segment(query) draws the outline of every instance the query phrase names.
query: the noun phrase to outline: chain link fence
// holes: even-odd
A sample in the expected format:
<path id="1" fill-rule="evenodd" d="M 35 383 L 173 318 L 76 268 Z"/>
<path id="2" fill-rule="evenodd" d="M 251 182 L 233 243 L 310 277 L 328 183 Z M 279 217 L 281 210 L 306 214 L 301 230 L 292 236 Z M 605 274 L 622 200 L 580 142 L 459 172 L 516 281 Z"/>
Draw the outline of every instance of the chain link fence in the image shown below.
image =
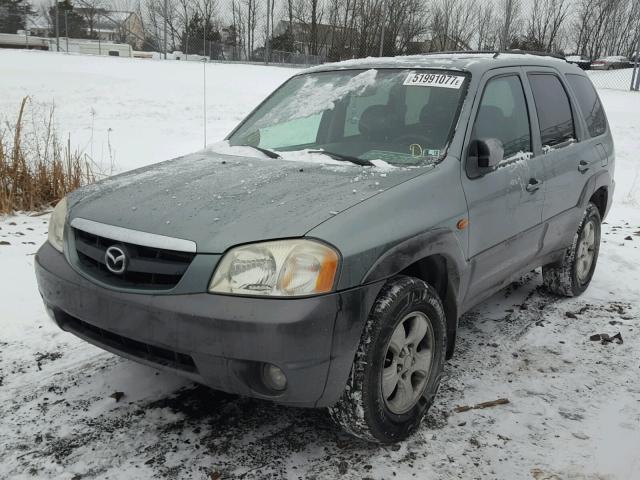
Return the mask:
<path id="1" fill-rule="evenodd" d="M 374 56 L 390 56 L 428 53 L 434 51 L 462 51 L 470 49 L 469 43 L 437 30 L 428 33 L 419 23 L 408 34 L 402 26 L 413 25 L 410 16 L 405 18 L 400 10 L 391 10 L 392 1 L 382 2 L 381 10 L 372 10 L 369 24 L 341 22 L 339 18 L 313 24 L 306 20 L 296 20 L 286 8 L 287 2 L 268 0 L 229 0 L 203 1 L 147 0 L 144 10 L 127 12 L 91 7 L 91 0 L 72 0 L 74 14 L 68 16 L 66 11 L 53 16 L 54 8 L 49 8 L 49 18 L 25 19 L 26 29 L 15 34 L 0 34 L 0 47 L 52 50 L 98 55 L 114 55 L 173 60 L 260 63 L 299 66 L 308 66 L 333 61 Z M 603 64 L 599 59 L 586 60 L 576 55 L 577 62 L 587 73 L 597 88 L 625 90 L 640 90 L 639 58 L 606 57 Z M 87 38 L 67 38 L 70 31 L 80 32 L 77 22 L 82 20 Z"/>
<path id="2" fill-rule="evenodd" d="M 606 70 L 601 70 L 591 69 L 586 71 L 596 88 L 606 89 L 627 90 L 637 91 L 640 90 L 640 72 L 638 67 L 638 63 L 630 63 L 627 65 Z"/>
<path id="3" fill-rule="evenodd" d="M 184 45 L 183 49 L 169 54 L 169 58 L 181 60 L 198 61 L 203 59 L 220 62 L 234 62 L 253 63 L 276 64 L 296 66 L 309 66 L 323 63 L 325 59 L 320 55 L 314 55 L 305 53 L 269 49 L 265 46 L 258 47 L 249 52 L 241 45 L 232 44 L 219 41 L 213 41 L 201 39 L 192 39 L 189 43 Z"/>

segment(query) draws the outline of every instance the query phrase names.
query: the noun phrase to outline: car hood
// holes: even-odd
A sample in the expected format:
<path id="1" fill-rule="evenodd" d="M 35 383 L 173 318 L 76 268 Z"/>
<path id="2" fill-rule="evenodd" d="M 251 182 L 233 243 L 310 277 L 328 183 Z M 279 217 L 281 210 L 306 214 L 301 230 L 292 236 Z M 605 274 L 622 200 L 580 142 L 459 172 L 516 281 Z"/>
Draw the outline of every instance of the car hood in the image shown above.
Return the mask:
<path id="1" fill-rule="evenodd" d="M 70 219 L 81 218 L 120 227 L 194 241 L 200 253 L 222 253 L 233 245 L 262 240 L 302 236 L 316 226 L 346 209 L 424 172 L 426 168 L 361 167 L 348 163 L 333 165 L 233 156 L 207 150 L 112 177 L 80 189 L 69 195 Z"/>

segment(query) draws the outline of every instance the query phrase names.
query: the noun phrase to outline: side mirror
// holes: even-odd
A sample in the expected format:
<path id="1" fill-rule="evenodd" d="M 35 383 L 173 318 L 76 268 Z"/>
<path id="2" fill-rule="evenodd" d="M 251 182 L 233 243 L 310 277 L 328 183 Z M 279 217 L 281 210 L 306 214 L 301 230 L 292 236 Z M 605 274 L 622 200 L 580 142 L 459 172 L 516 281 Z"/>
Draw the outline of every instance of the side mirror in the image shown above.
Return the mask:
<path id="1" fill-rule="evenodd" d="M 469 147 L 467 168 L 472 176 L 481 176 L 495 169 L 504 156 L 504 148 L 502 143 L 499 139 L 493 138 L 485 138 L 472 140 Z"/>

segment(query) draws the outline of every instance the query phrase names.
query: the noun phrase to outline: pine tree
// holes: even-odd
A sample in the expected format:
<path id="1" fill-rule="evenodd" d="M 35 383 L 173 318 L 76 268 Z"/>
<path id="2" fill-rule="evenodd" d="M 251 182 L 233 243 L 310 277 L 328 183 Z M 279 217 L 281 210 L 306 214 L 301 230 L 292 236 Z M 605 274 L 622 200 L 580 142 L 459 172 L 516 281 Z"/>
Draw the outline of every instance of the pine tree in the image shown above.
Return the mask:
<path id="1" fill-rule="evenodd" d="M 52 32 L 56 32 L 56 22 L 59 22 L 59 35 L 62 37 L 66 36 L 70 38 L 89 38 L 87 31 L 87 24 L 85 18 L 81 15 L 75 12 L 70 0 L 65 0 L 58 2 L 58 18 L 56 18 L 56 9 L 55 5 L 49 8 L 49 14 L 52 24 Z"/>
<path id="2" fill-rule="evenodd" d="M 18 30 L 24 30 L 26 25 L 25 23 L 26 19 L 29 15 L 33 14 L 33 10 L 30 4 L 25 0 L 0 0 L 0 33 L 17 33 Z"/>

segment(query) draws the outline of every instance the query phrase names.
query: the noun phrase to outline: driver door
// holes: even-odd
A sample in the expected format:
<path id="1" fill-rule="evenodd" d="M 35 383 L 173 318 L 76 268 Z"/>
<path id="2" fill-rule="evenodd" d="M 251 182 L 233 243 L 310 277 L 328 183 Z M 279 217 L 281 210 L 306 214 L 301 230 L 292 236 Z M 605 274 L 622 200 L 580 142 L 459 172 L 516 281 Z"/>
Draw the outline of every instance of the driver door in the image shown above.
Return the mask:
<path id="1" fill-rule="evenodd" d="M 465 163 L 472 160 L 463 159 L 462 180 L 469 211 L 469 240 L 468 257 L 472 264 L 471 282 L 467 298 L 475 303 L 479 296 L 488 296 L 511 281 L 511 277 L 527 266 L 537 253 L 542 231 L 542 211 L 544 198 L 543 165 L 540 159 L 533 156 L 531 125 L 532 112 L 523 87 L 524 82 L 520 68 L 492 70 L 484 79 L 480 87 L 482 94 L 474 106 L 473 124 L 467 132 L 466 145 L 472 140 L 492 138 L 500 140 L 504 148 L 503 160 L 493 170 L 480 176 L 470 174 L 474 169 Z"/>

